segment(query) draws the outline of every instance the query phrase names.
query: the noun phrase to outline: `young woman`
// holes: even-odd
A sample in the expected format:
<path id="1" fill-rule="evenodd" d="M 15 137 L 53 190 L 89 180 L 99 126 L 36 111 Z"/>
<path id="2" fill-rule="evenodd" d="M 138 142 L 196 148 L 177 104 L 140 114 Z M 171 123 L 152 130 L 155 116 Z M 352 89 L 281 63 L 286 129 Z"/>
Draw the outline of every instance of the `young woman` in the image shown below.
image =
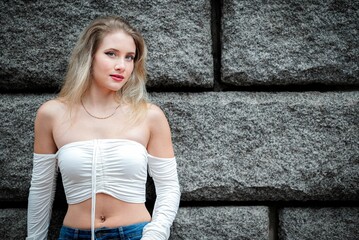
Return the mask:
<path id="1" fill-rule="evenodd" d="M 155 240 L 168 239 L 171 225 L 178 210 L 180 195 L 176 163 L 172 146 L 170 128 L 163 112 L 156 106 L 147 102 L 145 86 L 146 80 L 145 62 L 147 51 L 144 40 L 140 34 L 120 17 L 103 17 L 95 20 L 83 31 L 73 51 L 69 64 L 65 82 L 57 98 L 44 103 L 38 110 L 35 122 L 34 158 L 28 208 L 28 240 L 46 239 L 51 215 L 52 204 L 54 196 L 57 167 L 61 171 L 68 207 L 58 239 L 130 239 Z M 145 193 L 147 170 L 154 181 L 157 195 L 152 218 L 145 206 Z"/>

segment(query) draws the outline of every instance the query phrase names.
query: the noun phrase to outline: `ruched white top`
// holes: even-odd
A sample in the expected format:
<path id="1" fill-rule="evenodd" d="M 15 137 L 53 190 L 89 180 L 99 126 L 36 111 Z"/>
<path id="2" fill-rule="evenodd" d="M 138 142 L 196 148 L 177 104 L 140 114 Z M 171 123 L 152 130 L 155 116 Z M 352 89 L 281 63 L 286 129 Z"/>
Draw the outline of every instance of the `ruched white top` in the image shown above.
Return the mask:
<path id="1" fill-rule="evenodd" d="M 68 204 L 75 204 L 86 200 L 92 197 L 92 177 L 96 177 L 95 193 L 105 193 L 123 201 L 134 203 L 141 203 L 145 202 L 145 189 L 147 177 L 147 151 L 143 145 L 134 141 L 118 139 L 103 139 L 101 140 L 95 140 L 74 142 L 65 145 L 59 149 L 57 156 L 59 166 L 62 176 L 63 183 Z"/>
<path id="2" fill-rule="evenodd" d="M 149 155 L 144 146 L 135 141 L 123 139 L 96 139 L 94 140 L 80 141 L 67 144 L 60 148 L 56 154 L 34 154 L 34 161 L 32 178 L 29 196 L 28 211 L 28 235 L 27 240 L 40 239 L 46 239 L 50 218 L 56 183 L 57 163 L 62 175 L 63 183 L 68 204 L 74 204 L 92 198 L 91 228 L 94 232 L 94 221 L 96 197 L 96 193 L 106 193 L 120 200 L 133 203 L 145 203 L 145 190 L 147 175 L 147 165 L 150 176 L 154 179 L 157 196 L 151 222 L 144 227 L 142 240 L 165 240 L 169 238 L 169 231 L 178 209 L 180 197 L 180 193 L 177 172 L 177 166 L 175 158 L 160 158 Z"/>

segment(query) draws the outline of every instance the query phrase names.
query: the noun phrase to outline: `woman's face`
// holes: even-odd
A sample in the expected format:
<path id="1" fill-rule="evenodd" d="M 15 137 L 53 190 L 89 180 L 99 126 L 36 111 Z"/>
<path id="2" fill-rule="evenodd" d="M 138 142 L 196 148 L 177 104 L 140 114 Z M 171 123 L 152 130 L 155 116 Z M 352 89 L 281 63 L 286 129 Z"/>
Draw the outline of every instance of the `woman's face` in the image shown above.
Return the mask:
<path id="1" fill-rule="evenodd" d="M 116 31 L 106 35 L 101 43 L 98 48 L 94 56 L 92 68 L 92 87 L 94 86 L 106 91 L 119 91 L 128 80 L 132 73 L 134 68 L 134 60 L 136 52 L 136 46 L 133 38 L 129 35 L 122 31 Z"/>

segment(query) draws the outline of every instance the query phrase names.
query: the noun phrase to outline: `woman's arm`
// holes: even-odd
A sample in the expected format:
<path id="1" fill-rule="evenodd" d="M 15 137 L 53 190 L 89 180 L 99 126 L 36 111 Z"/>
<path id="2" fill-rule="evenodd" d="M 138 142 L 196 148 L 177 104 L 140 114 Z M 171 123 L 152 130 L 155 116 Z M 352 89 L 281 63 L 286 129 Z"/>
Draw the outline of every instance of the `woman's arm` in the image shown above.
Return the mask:
<path id="1" fill-rule="evenodd" d="M 54 141 L 52 132 L 53 130 L 54 122 L 56 118 L 59 113 L 59 102 L 56 100 L 50 100 L 42 105 L 38 110 L 37 113 L 34 126 L 34 152 L 40 154 L 51 154 L 56 153 L 57 149 L 56 145 Z"/>
<path id="2" fill-rule="evenodd" d="M 156 199 L 151 222 L 144 227 L 142 240 L 168 240 L 170 233 L 170 229 L 178 210 L 180 198 L 180 190 L 177 173 L 177 165 L 173 150 L 171 138 L 170 128 L 166 118 L 162 111 L 157 106 L 152 106 L 150 110 L 150 140 L 148 146 L 148 158 L 149 174 L 154 180 L 156 191 Z"/>
<path id="3" fill-rule="evenodd" d="M 50 101 L 41 106 L 37 113 L 35 124 L 35 138 L 34 143 L 33 166 L 31 184 L 29 192 L 28 203 L 27 234 L 27 240 L 38 240 L 47 239 L 48 227 L 50 223 L 51 213 L 56 184 L 57 168 L 56 154 L 55 153 L 57 149 L 52 137 L 52 129 L 54 109 L 54 104 Z"/>
<path id="4" fill-rule="evenodd" d="M 162 157 L 166 158 L 174 156 L 174 153 L 172 144 L 170 127 L 168 123 L 167 119 L 162 110 L 158 107 L 154 105 L 151 105 L 148 111 L 148 118 L 150 133 L 150 138 L 147 147 L 148 152 L 152 155 L 158 157 Z"/>

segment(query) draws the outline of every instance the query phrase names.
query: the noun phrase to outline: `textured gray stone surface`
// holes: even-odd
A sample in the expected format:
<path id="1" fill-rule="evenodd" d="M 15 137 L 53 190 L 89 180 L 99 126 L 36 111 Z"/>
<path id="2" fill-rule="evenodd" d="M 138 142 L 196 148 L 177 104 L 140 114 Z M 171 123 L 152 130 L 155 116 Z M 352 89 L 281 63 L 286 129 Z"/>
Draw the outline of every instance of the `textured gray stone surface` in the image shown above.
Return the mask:
<path id="1" fill-rule="evenodd" d="M 222 92 L 221 93 L 181 94 L 162 94 L 154 95 L 167 114 L 172 124 L 173 140 L 178 158 L 180 182 L 183 191 L 182 201 L 210 201 L 223 200 L 227 201 L 260 200 L 333 200 L 358 199 L 359 175 L 359 141 L 358 137 L 359 127 L 359 92 L 327 93 L 312 92 L 308 93 L 286 93 Z"/>
<path id="2" fill-rule="evenodd" d="M 359 208 L 349 207 L 347 208 L 342 207 L 338 208 L 286 208 L 281 210 L 279 214 L 279 239 L 284 240 L 311 240 L 315 239 L 326 240 L 357 240 L 359 235 Z"/>
<path id="3" fill-rule="evenodd" d="M 210 12 L 210 2 L 202 0 L 192 2 L 163 0 L 149 1 L 140 0 L 132 1 L 45 1 L 34 1 L 26 2 L 15 0 L 15 1 L 0 1 L 0 36 L 0 90 L 5 91 L 30 91 L 57 90 L 61 83 L 67 66 L 67 60 L 78 36 L 84 27 L 94 18 L 101 15 L 119 14 L 127 19 L 142 32 L 147 42 L 149 50 L 149 81 L 148 86 L 160 88 L 171 87 L 198 87 L 207 88 L 213 85 L 213 61 L 211 53 Z"/>
<path id="4" fill-rule="evenodd" d="M 243 1 L 225 0 L 223 8 L 222 35 L 222 81 L 226 83 L 240 86 L 247 85 L 279 85 L 316 83 L 325 84 L 359 84 L 359 34 L 358 30 L 359 14 L 359 1 L 335 0 L 330 1 L 312 0 L 298 1 L 294 0 L 286 1 L 278 0 L 272 1 L 250 0 Z"/>
<path id="5" fill-rule="evenodd" d="M 175 149 L 178 161 L 180 181 L 183 201 L 206 201 L 315 200 L 358 200 L 359 184 L 359 92 L 260 93 L 252 92 L 222 92 L 220 93 L 151 93 L 153 102 L 158 103 L 166 113 L 171 124 Z M 0 170 L 1 174 L 0 199 L 26 201 L 31 172 L 32 126 L 36 108 L 52 95 L 19 95 L 0 95 L 0 119 L 4 120 L 0 128 Z"/>
<path id="6" fill-rule="evenodd" d="M 33 123 L 37 109 L 44 100 L 50 97 L 36 96 L 30 96 L 19 94 L 17 95 L 7 95 L 1 96 L 0 105 L 0 118 L 2 122 L 0 126 L 0 134 L 1 138 L 0 143 L 0 178 L 1 182 L 0 199 L 8 199 L 11 201 L 20 201 L 27 200 L 28 190 L 30 183 L 30 177 L 32 168 L 33 136 Z"/>
<path id="7" fill-rule="evenodd" d="M 180 208 L 171 230 L 171 240 L 188 239 L 198 240 L 202 239 L 215 240 L 263 240 L 267 240 L 269 235 L 268 231 L 269 227 L 268 210 L 266 207 L 261 207 L 255 206 L 253 207 L 190 207 Z"/>
<path id="8" fill-rule="evenodd" d="M 27 216 L 26 218 L 27 210 L 25 209 L 14 209 L 8 208 L 10 209 L 0 209 L 0 235 L 2 239 L 25 239 L 26 234 L 26 230 Z"/>

